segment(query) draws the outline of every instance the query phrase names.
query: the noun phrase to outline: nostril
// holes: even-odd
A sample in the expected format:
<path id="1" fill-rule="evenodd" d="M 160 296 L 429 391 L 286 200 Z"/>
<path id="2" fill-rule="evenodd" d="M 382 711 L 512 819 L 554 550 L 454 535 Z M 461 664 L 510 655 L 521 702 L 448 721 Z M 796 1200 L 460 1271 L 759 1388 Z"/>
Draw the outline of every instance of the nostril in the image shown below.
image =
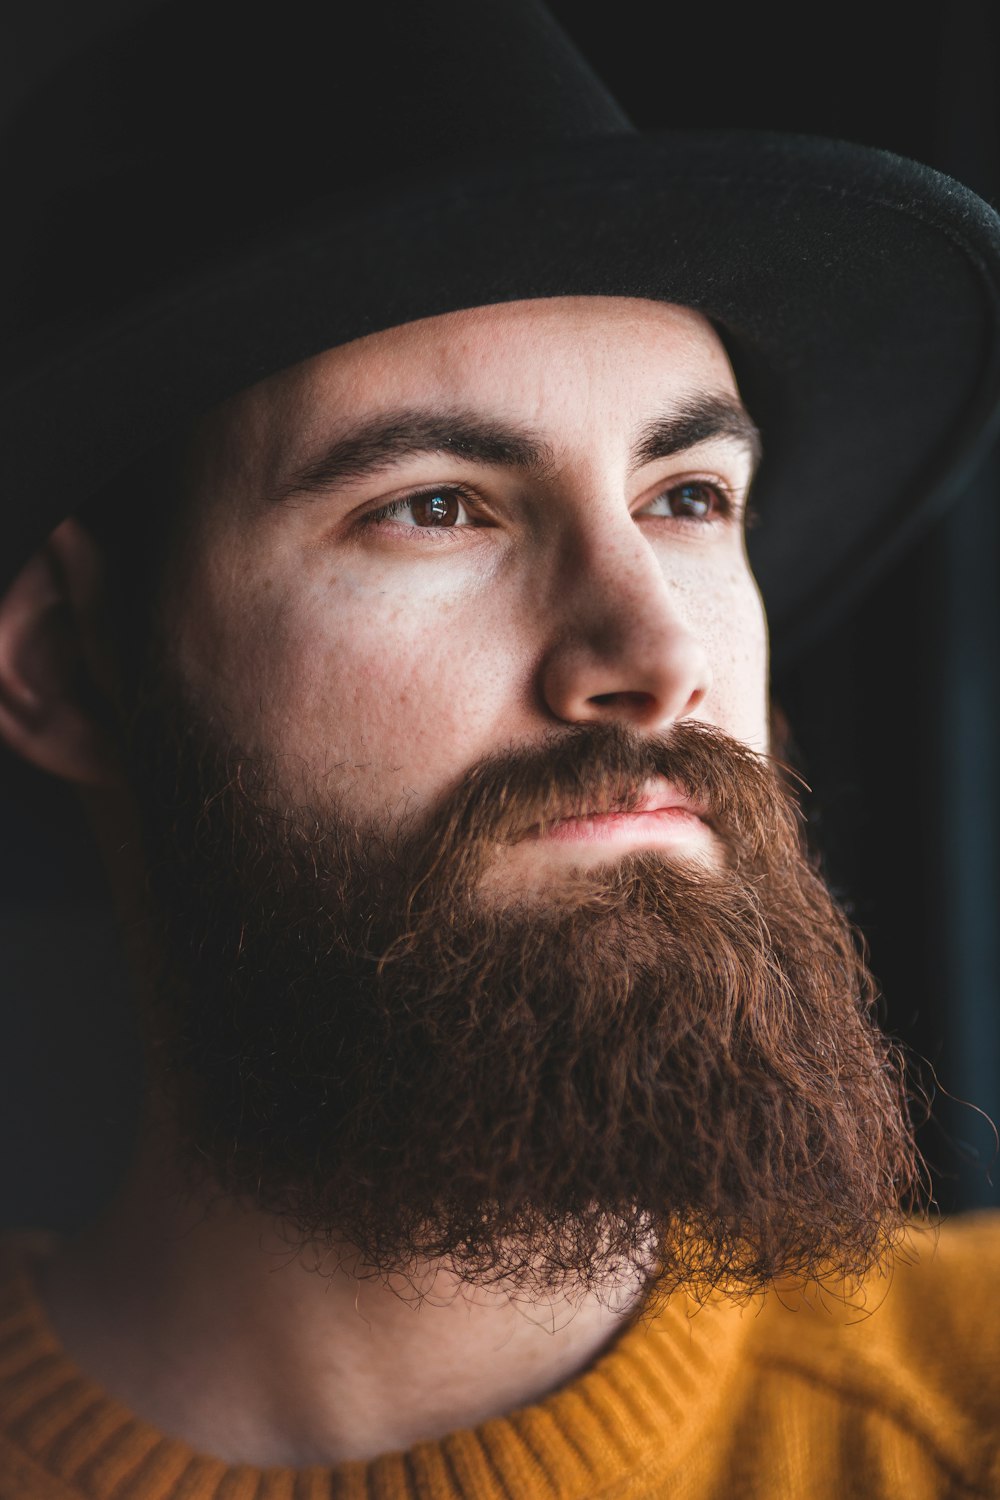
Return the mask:
<path id="1" fill-rule="evenodd" d="M 593 695 L 587 700 L 593 704 L 618 710 L 627 709 L 634 711 L 647 711 L 655 702 L 654 695 L 644 692 L 620 691 Z"/>

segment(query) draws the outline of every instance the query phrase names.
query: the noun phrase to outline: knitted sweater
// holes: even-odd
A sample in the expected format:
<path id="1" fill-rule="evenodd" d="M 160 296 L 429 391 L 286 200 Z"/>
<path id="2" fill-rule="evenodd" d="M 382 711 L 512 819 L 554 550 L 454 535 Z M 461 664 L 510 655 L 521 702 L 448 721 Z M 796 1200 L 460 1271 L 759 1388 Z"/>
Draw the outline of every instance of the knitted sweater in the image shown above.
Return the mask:
<path id="1" fill-rule="evenodd" d="M 654 1321 L 634 1322 L 588 1370 L 536 1405 L 374 1461 L 300 1470 L 229 1465 L 156 1431 L 97 1387 L 60 1349 L 33 1290 L 30 1253 L 7 1249 L 0 1275 L 0 1500 L 419 1500 L 512 1500 L 628 1500 L 669 1496 L 671 1500 L 963 1500 L 1000 1494 L 1000 1215 L 990 1213 L 953 1221 L 938 1236 L 917 1235 L 913 1255 L 897 1261 L 892 1278 L 869 1285 L 866 1313 L 829 1299 L 770 1294 L 745 1308 L 718 1301 L 698 1310 L 677 1295 Z"/>

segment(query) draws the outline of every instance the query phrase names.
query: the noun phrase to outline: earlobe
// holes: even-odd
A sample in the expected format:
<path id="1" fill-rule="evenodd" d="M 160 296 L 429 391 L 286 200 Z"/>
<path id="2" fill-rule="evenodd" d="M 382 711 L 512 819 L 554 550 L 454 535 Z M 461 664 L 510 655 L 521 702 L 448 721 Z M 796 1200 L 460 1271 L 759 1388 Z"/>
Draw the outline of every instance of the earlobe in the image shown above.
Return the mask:
<path id="1" fill-rule="evenodd" d="M 85 529 L 71 518 L 54 531 L 43 548 L 32 557 L 0 600 L 0 738 L 25 760 L 64 779 L 92 787 L 117 785 L 118 757 L 97 705 L 108 695 L 109 672 L 101 649 L 99 623 L 103 593 L 103 569 L 100 551 Z"/>

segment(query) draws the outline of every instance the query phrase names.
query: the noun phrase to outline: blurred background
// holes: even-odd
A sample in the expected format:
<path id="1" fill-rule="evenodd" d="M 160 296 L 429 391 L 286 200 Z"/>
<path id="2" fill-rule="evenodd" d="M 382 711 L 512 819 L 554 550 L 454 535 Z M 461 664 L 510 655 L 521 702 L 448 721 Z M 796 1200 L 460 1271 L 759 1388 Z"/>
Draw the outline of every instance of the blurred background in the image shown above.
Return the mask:
<path id="1" fill-rule="evenodd" d="M 775 696 L 792 725 L 795 760 L 810 785 L 806 806 L 828 877 L 865 935 L 883 992 L 883 1020 L 889 1031 L 924 1059 L 924 1078 L 934 1088 L 933 1119 L 921 1132 L 942 1209 L 956 1211 L 1000 1203 L 994 1120 L 1000 1121 L 1000 508 L 1000 455 L 994 455 L 945 519 L 907 552 L 854 609 L 775 675 Z M 741 127 L 826 135 L 884 148 L 948 171 L 1000 208 L 1000 73 L 996 0 L 928 0 L 918 11 L 881 0 L 844 0 L 836 6 L 675 7 L 628 0 L 600 8 L 553 0 L 550 6 L 640 127 Z M 69 1227 L 85 1220 L 113 1186 L 129 1150 L 141 1085 L 141 1069 L 121 952 L 78 810 L 69 794 L 0 756 L 0 1224 Z M 0 123 L 39 78 L 110 17 L 140 9 L 145 0 L 23 0 L 5 7 L 0 24 Z"/>

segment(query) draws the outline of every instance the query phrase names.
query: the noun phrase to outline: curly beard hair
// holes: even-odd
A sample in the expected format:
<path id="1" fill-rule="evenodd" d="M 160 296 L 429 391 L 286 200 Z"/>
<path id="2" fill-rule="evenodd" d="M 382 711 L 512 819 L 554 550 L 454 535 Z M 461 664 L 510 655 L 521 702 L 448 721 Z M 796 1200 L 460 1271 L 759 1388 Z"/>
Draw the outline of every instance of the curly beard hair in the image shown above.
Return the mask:
<path id="1" fill-rule="evenodd" d="M 276 757 L 242 752 L 160 674 L 139 700 L 131 758 L 143 815 L 157 961 L 151 1022 L 155 1071 L 172 1109 L 191 1176 L 278 1218 L 288 1233 L 350 1255 L 355 1275 L 416 1277 L 429 1263 L 529 1301 L 574 1289 L 606 1296 L 637 1275 L 651 1292 L 751 1294 L 779 1276 L 858 1280 L 885 1258 L 923 1190 L 901 1055 L 873 1024 L 874 987 L 851 928 L 804 852 L 797 806 L 768 761 L 714 729 L 688 722 L 655 739 L 613 724 L 585 726 L 475 764 L 428 815 L 375 827 L 336 805 L 291 805 Z M 649 776 L 665 776 L 706 807 L 722 856 L 714 868 L 647 851 L 576 871 L 544 894 L 488 888 L 499 852 L 549 820 L 599 806 L 628 808 Z"/>

